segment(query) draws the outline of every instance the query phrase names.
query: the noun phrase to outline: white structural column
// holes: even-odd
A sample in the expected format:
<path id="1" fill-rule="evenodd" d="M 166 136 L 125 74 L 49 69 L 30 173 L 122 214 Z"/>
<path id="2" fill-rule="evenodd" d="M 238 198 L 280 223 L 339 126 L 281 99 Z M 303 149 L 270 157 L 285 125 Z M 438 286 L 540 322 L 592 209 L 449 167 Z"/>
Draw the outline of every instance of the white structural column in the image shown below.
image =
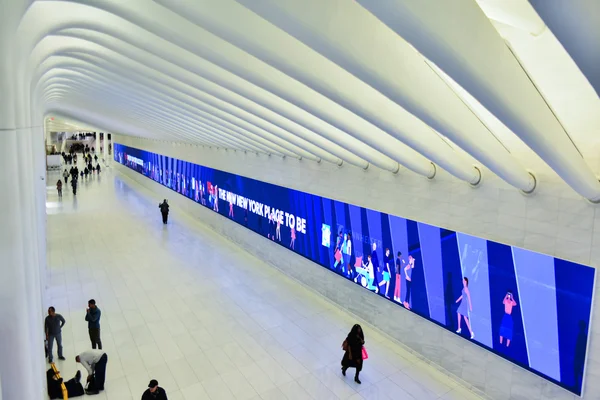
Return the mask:
<path id="1" fill-rule="evenodd" d="M 43 149 L 44 137 L 36 135 L 42 130 L 33 131 L 28 127 L 17 128 L 15 76 L 13 66 L 13 32 L 25 6 L 18 1 L 0 2 L 0 51 L 4 60 L 0 65 L 0 92 L 3 98 L 0 104 L 0 184 L 3 189 L 0 198 L 0 319 L 0 363 L 1 398 L 6 399 L 43 399 L 45 386 L 44 369 L 43 338 L 40 268 L 40 245 L 38 239 L 42 239 L 45 234 L 43 226 L 34 229 L 40 216 L 37 207 L 35 173 L 42 164 L 33 165 L 34 157 L 39 157 L 39 151 Z M 37 151 L 32 151 L 34 132 L 38 140 Z"/>

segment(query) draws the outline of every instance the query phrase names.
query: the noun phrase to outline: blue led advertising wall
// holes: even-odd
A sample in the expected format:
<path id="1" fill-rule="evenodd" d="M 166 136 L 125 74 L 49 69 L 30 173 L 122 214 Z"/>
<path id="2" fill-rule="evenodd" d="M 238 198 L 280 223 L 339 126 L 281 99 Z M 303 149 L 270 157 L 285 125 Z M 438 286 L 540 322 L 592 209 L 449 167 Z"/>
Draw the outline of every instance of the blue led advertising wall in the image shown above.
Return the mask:
<path id="1" fill-rule="evenodd" d="M 593 268 L 534 252 L 314 195 L 267 183 L 115 143 L 114 156 L 116 161 L 192 200 L 309 259 L 364 288 L 441 326 L 577 394 L 581 394 L 583 381 L 595 275 Z"/>

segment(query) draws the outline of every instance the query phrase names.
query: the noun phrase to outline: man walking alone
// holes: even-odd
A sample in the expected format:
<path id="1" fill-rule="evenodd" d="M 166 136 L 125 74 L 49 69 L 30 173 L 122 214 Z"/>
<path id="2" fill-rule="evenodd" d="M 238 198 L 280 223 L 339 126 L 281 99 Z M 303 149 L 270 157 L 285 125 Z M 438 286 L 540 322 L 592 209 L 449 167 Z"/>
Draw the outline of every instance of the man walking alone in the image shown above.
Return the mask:
<path id="1" fill-rule="evenodd" d="M 165 198 L 163 202 L 159 204 L 159 208 L 161 212 L 163 221 L 163 224 L 167 224 L 169 210 L 169 206 L 166 199 Z"/>

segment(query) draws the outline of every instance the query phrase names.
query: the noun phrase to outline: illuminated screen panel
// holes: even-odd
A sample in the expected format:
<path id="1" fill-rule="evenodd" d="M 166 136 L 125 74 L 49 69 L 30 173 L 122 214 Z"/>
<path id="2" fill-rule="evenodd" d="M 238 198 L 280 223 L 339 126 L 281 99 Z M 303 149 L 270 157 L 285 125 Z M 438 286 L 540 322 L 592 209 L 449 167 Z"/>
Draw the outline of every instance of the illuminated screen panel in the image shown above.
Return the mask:
<path id="1" fill-rule="evenodd" d="M 545 255 L 376 211 L 240 176 L 119 144 L 114 144 L 114 160 L 190 199 L 303 256 L 362 287 L 463 337 L 579 395 L 582 391 L 595 273 L 593 268 Z"/>

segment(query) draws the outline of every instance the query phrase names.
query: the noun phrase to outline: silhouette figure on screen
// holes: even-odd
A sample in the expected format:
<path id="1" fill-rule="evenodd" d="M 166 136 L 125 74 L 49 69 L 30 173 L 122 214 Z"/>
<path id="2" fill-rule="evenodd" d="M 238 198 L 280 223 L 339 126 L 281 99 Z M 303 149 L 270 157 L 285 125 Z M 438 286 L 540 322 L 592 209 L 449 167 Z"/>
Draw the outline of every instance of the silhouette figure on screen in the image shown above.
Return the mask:
<path id="1" fill-rule="evenodd" d="M 398 250 L 397 257 L 395 263 L 395 274 L 396 280 L 395 278 L 394 296 L 394 300 L 397 302 L 401 302 L 401 282 L 402 264 L 406 264 L 405 263 L 404 259 L 402 259 L 402 253 Z"/>
<path id="2" fill-rule="evenodd" d="M 403 304 L 405 308 L 409 310 L 411 309 L 411 304 L 410 306 L 411 301 L 412 285 L 412 273 L 413 273 L 415 258 L 411 255 L 409 255 L 408 260 L 408 265 L 404 268 L 405 272 L 406 284 L 406 294 L 405 299 Z"/>
<path id="3" fill-rule="evenodd" d="M 380 292 L 379 291 L 379 275 L 381 274 L 381 270 L 378 257 L 377 250 L 377 246 L 376 242 L 373 242 L 372 247 L 371 259 L 374 267 L 373 282 L 374 286 L 377 288 L 376 293 Z"/>
<path id="4" fill-rule="evenodd" d="M 343 232 L 341 229 L 336 239 L 336 244 L 334 250 L 334 256 L 335 262 L 333 267 L 337 272 L 337 268 L 339 264 L 343 264 L 344 260 L 343 259 L 342 249 L 343 237 Z"/>
<path id="5" fill-rule="evenodd" d="M 268 231 L 267 236 L 268 238 L 273 240 L 275 239 L 274 232 L 274 226 L 273 215 L 274 214 L 270 213 L 268 215 Z"/>
<path id="6" fill-rule="evenodd" d="M 465 322 L 470 333 L 470 338 L 474 339 L 475 335 L 471 327 L 469 316 L 469 312 L 472 312 L 472 304 L 470 294 L 468 287 L 469 279 L 465 277 L 463 279 L 463 288 L 460 297 L 456 301 L 456 303 L 460 303 L 457 311 L 458 323 L 458 329 L 456 333 L 460 334 L 462 330 L 461 325 L 461 318 L 464 317 Z"/>
<path id="7" fill-rule="evenodd" d="M 167 200 L 168 199 L 164 199 L 164 201 L 158 205 L 162 215 L 163 224 L 167 224 L 168 219 L 169 207 Z"/>
<path id="8" fill-rule="evenodd" d="M 362 285 L 368 289 L 372 290 L 377 292 L 378 288 L 374 283 L 375 277 L 375 273 L 371 255 L 367 255 L 367 262 L 363 263 L 363 267 L 362 271 L 359 271 L 363 277 L 361 280 Z"/>
<path id="9" fill-rule="evenodd" d="M 384 257 L 384 266 L 382 274 L 382 279 L 379 285 L 380 287 L 385 285 L 385 297 L 389 299 L 389 289 L 391 277 L 391 273 L 390 264 L 392 264 L 393 258 L 390 254 L 390 249 L 386 247 Z"/>
<path id="10" fill-rule="evenodd" d="M 234 209 L 232 201 L 230 199 L 229 204 L 229 212 L 228 216 L 233 219 L 234 217 Z"/>
<path id="11" fill-rule="evenodd" d="M 291 237 L 290 248 L 293 249 L 294 249 L 295 242 L 296 238 L 296 232 L 294 227 L 292 227 L 291 230 Z M 260 223 L 260 218 L 259 221 Z"/>
<path id="12" fill-rule="evenodd" d="M 213 203 L 214 208 L 213 208 L 215 212 L 219 212 L 218 193 L 218 188 L 216 184 L 215 186 L 214 184 L 213 189 L 214 205 Z"/>
<path id="13" fill-rule="evenodd" d="M 350 279 L 353 279 L 355 275 L 354 269 L 355 261 L 356 261 L 354 255 L 352 244 L 352 237 L 351 233 L 348 233 L 347 236 L 346 246 L 345 250 L 348 257 L 347 272 L 346 276 Z"/>
<path id="14" fill-rule="evenodd" d="M 583 320 L 579 320 L 579 331 L 575 347 L 573 364 L 574 370 L 574 388 L 577 393 L 581 393 L 581 388 L 584 370 L 585 356 L 587 344 L 587 323 Z"/>
<path id="15" fill-rule="evenodd" d="M 281 220 L 279 216 L 276 216 L 277 220 L 276 218 L 276 238 L 280 243 L 281 241 Z"/>
<path id="16" fill-rule="evenodd" d="M 341 252 L 341 270 L 342 274 L 346 275 L 346 265 L 344 257 L 345 254 L 349 254 L 347 252 L 348 239 L 348 235 L 347 233 L 343 233 L 343 238 L 340 250 Z"/>
<path id="17" fill-rule="evenodd" d="M 513 322 L 512 315 L 513 307 L 518 306 L 511 291 L 507 291 L 507 292 L 503 300 L 504 310 L 505 310 L 500 327 L 499 336 L 500 336 L 499 340 L 502 345 L 505 339 L 506 347 L 509 347 L 513 336 Z"/>
<path id="18" fill-rule="evenodd" d="M 201 181 L 200 183 L 200 196 L 201 204 L 205 206 L 206 206 L 206 201 L 205 196 L 204 187 Z"/>

